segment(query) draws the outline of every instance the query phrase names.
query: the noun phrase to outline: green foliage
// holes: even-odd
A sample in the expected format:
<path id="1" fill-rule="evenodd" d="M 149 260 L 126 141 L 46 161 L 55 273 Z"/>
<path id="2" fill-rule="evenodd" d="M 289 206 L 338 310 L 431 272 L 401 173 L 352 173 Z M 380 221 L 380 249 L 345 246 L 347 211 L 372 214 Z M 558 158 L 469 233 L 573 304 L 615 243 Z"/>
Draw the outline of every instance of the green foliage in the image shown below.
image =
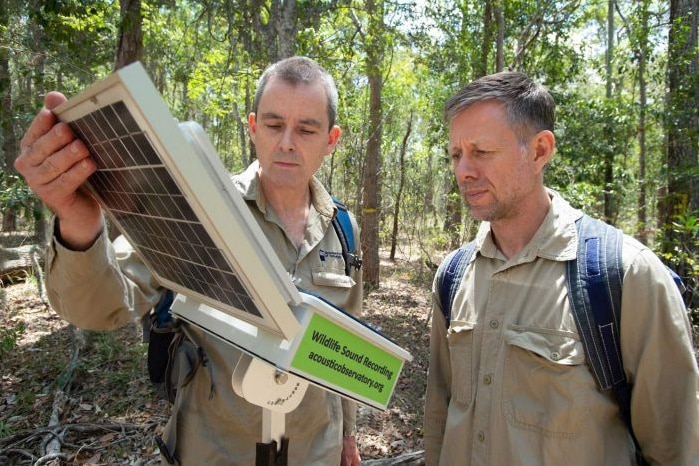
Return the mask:
<path id="1" fill-rule="evenodd" d="M 62 73 L 78 77 L 76 87 L 70 86 L 70 82 L 63 81 L 64 90 L 71 94 L 90 81 L 105 75 L 113 68 L 111 63 L 115 55 L 119 7 L 118 3 L 105 0 L 94 0 L 87 2 L 69 0 L 64 2 L 57 2 L 56 7 L 36 17 L 43 33 L 42 47 L 48 52 L 47 56 L 50 66 Z M 51 80 L 52 72 L 44 76 L 49 78 L 47 84 L 54 86 L 59 83 Z M 99 48 L 94 46 L 100 44 Z"/>
<path id="2" fill-rule="evenodd" d="M 9 174 L 7 171 L 0 174 L 0 204 L 5 208 L 16 210 L 25 209 L 29 208 L 34 197 L 31 191 L 28 187 L 23 177 L 13 174 Z"/>
<path id="3" fill-rule="evenodd" d="M 13 429 L 7 425 L 4 421 L 0 419 L 0 439 L 7 437 L 8 437 L 14 433 Z"/>
<path id="4" fill-rule="evenodd" d="M 17 215 L 19 220 L 27 224 L 32 224 L 38 216 L 37 209 L 42 209 L 42 205 L 38 202 L 36 197 L 29 189 L 25 180 L 21 176 L 9 173 L 6 171 L 0 174 L 0 209 L 4 211 L 11 210 Z"/>
<path id="5" fill-rule="evenodd" d="M 96 351 L 98 357 L 106 361 L 110 361 L 119 356 L 122 349 L 119 345 L 120 344 L 115 338 L 114 332 L 106 331 L 89 331 L 88 335 L 91 345 Z"/>
<path id="6" fill-rule="evenodd" d="M 684 283 L 686 290 L 683 296 L 694 325 L 699 327 L 699 257 L 697 253 L 699 249 L 699 212 L 675 215 L 671 228 L 673 232 L 671 245 L 663 255 L 664 260 L 680 275 Z"/>
<path id="7" fill-rule="evenodd" d="M 103 412 L 103 416 L 123 416 L 134 410 L 140 410 L 145 400 L 138 399 L 142 394 L 149 392 L 140 388 L 145 384 L 150 385 L 147 379 L 146 356 L 147 346 L 134 337 L 136 328 L 131 325 L 116 331 L 88 332 L 86 336 L 90 342 L 86 349 L 81 356 L 81 360 L 77 369 L 78 374 L 74 378 L 88 377 L 92 379 L 100 379 L 102 382 L 90 386 L 83 394 L 84 398 L 95 399 L 95 412 Z"/>
<path id="8" fill-rule="evenodd" d="M 590 97 L 588 87 L 585 93 L 573 92 L 555 94 L 558 102 L 558 120 L 556 129 L 557 151 L 548 168 L 547 179 L 550 186 L 564 193 L 569 193 L 574 204 L 582 208 L 593 208 L 587 213 L 600 215 L 603 210 L 603 195 L 609 188 L 617 205 L 624 205 L 626 195 L 636 194 L 624 189 L 634 177 L 635 163 L 631 163 L 629 155 L 635 141 L 637 120 L 633 103 L 622 97 L 610 100 L 599 97 Z M 607 186 L 605 180 L 605 165 L 607 156 L 613 157 L 613 185 Z M 611 132 L 612 137 L 605 136 Z"/>
<path id="9" fill-rule="evenodd" d="M 689 115 L 694 108 L 681 99 L 666 104 L 667 51 L 668 13 L 665 3 L 653 0 L 617 2 L 612 99 L 605 98 L 606 3 L 450 0 L 423 2 L 376 2 L 381 19 L 367 16 L 364 0 L 296 2 L 292 23 L 295 30 L 294 52 L 315 58 L 335 76 L 340 93 L 338 122 L 344 131 L 340 144 L 318 175 L 360 217 L 366 143 L 374 128 L 370 127 L 366 54 L 379 53 L 383 86 L 382 105 L 381 246 L 389 240 L 401 172 L 399 150 L 411 113 L 414 117 L 404 165 L 404 182 L 398 222 L 401 241 L 418 243 L 422 249 L 437 249 L 471 234 L 470 226 L 462 231 L 443 231 L 453 175 L 445 153 L 448 135 L 442 116 L 443 102 L 465 82 L 496 69 L 497 22 L 493 10 L 487 15 L 487 6 L 502 6 L 502 48 L 505 68 L 527 71 L 552 89 L 558 105 L 556 132 L 558 150 L 547 171 L 547 183 L 590 214 L 601 214 L 604 191 L 610 188 L 622 225 L 635 225 L 640 190 L 647 194 L 649 232 L 660 230 L 654 211 L 659 194 L 673 175 L 665 169 L 669 115 Z M 177 1 L 171 2 L 142 0 L 144 64 L 177 119 L 197 121 L 203 125 L 228 170 L 242 170 L 251 154 L 246 122 L 257 77 L 279 50 L 273 17 L 284 2 Z M 33 4 L 11 1 L 7 25 L 1 32 L 8 55 L 12 85 L 14 126 L 19 136 L 28 127 L 44 92 L 55 87 L 70 96 L 112 70 L 119 26 L 119 3 L 108 0 L 66 0 Z M 0 202 L 29 220 L 38 206 L 21 179 L 4 176 L 0 180 Z M 645 54 L 648 101 L 645 132 L 646 178 L 639 175 L 638 51 Z M 605 187 L 604 163 L 612 156 L 614 184 Z M 690 177 L 698 172 L 695 161 L 681 173 Z"/>
<path id="10" fill-rule="evenodd" d="M 8 353 L 16 348 L 18 341 L 26 331 L 26 327 L 22 322 L 13 327 L 7 328 L 0 328 L 0 361 Z"/>

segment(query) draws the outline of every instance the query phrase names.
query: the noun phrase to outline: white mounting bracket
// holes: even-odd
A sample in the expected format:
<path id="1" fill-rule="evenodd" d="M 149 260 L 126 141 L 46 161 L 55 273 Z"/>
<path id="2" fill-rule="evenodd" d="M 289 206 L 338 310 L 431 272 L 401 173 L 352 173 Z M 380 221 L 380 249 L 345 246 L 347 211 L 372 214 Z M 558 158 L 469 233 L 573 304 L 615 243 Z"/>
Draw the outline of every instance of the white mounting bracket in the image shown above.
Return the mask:
<path id="1" fill-rule="evenodd" d="M 235 368 L 232 377 L 232 385 L 234 392 L 252 404 L 263 407 L 262 430 L 262 443 L 269 443 L 274 439 L 280 447 L 285 428 L 285 414 L 295 409 L 301 402 L 308 386 L 309 382 L 290 373 L 281 370 L 261 359 L 243 353 Z"/>

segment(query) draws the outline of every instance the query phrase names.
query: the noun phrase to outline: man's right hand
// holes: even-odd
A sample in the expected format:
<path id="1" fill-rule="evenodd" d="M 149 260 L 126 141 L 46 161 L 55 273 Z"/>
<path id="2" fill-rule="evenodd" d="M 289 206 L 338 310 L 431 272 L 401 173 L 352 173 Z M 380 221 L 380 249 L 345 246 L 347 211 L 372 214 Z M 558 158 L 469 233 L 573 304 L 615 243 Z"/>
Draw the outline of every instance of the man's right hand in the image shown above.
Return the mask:
<path id="1" fill-rule="evenodd" d="M 26 180 L 29 187 L 54 213 L 58 220 L 60 239 L 63 244 L 72 249 L 85 250 L 91 246 L 104 228 L 103 217 L 100 205 L 83 185 L 88 178 L 97 169 L 94 161 L 90 158 L 88 149 L 74 134 L 68 125 L 58 121 L 52 110 L 65 101 L 65 97 L 57 92 L 49 92 L 44 99 L 45 105 L 35 118 L 20 143 L 21 152 L 14 164 L 15 168 Z"/>

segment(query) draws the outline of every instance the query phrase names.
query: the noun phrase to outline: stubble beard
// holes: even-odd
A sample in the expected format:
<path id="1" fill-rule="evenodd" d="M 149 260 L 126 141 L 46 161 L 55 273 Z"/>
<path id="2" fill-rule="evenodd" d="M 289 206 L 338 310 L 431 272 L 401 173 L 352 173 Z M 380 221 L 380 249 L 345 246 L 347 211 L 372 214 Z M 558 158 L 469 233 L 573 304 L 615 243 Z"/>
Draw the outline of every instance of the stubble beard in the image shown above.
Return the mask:
<path id="1" fill-rule="evenodd" d="M 514 192 L 512 196 L 509 199 L 501 200 L 495 197 L 490 204 L 479 206 L 472 206 L 465 200 L 472 218 L 479 221 L 486 221 L 491 223 L 514 217 L 517 213 L 520 202 L 524 197 L 524 194 L 520 192 Z"/>
<path id="2" fill-rule="evenodd" d="M 479 221 L 483 221 L 492 222 L 493 220 L 497 220 L 503 217 L 497 203 L 492 204 L 487 206 L 482 206 L 474 207 L 467 203 L 468 209 L 470 213 L 472 218 Z"/>

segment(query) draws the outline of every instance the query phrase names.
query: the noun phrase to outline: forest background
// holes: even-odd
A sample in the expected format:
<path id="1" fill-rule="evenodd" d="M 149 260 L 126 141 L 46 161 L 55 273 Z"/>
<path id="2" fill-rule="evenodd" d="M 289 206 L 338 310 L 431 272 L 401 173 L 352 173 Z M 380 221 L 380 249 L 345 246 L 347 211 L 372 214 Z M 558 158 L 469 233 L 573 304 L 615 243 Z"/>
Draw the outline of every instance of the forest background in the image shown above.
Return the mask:
<path id="1" fill-rule="evenodd" d="M 319 178 L 356 213 L 361 226 L 364 280 L 369 291 L 382 288 L 381 252 L 391 261 L 401 257 L 417 261 L 422 282 L 428 284 L 434 269 L 446 252 L 474 236 L 476 226 L 458 196 L 446 146 L 447 136 L 442 114 L 444 100 L 464 84 L 479 76 L 506 69 L 524 71 L 551 89 L 558 105 L 556 154 L 546 173 L 546 182 L 576 206 L 624 230 L 652 248 L 683 277 L 687 290 L 684 295 L 695 329 L 699 321 L 699 89 L 696 0 L 539 0 L 436 0 L 432 1 L 376 0 L 119 0 L 0 0 L 0 206 L 3 238 L 20 231 L 26 243 L 45 239 L 49 214 L 13 169 L 20 140 L 49 90 L 59 90 L 69 97 L 126 64 L 140 59 L 177 119 L 198 121 L 205 128 L 227 169 L 239 173 L 255 156 L 245 125 L 256 83 L 263 69 L 277 59 L 296 54 L 314 57 L 336 78 L 340 95 L 338 122 L 344 130 L 341 143 L 319 172 Z M 11 348 L 17 328 L 0 327 L 0 348 Z"/>

